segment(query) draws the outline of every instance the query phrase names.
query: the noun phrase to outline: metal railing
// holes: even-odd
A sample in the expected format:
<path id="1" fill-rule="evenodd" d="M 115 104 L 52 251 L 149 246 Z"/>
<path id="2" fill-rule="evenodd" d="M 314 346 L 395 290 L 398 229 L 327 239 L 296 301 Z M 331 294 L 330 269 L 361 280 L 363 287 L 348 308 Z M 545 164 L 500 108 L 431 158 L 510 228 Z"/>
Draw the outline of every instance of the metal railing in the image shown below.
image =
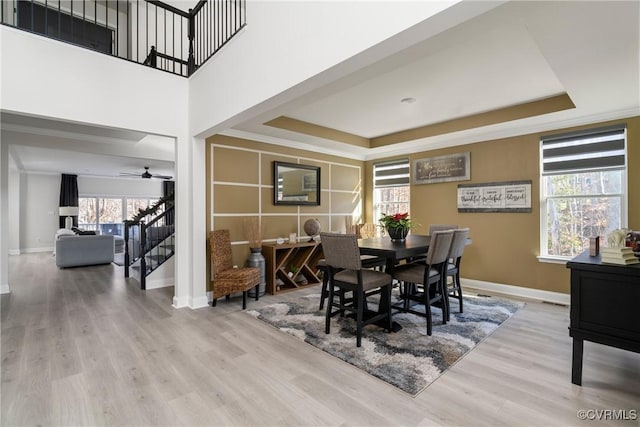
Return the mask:
<path id="1" fill-rule="evenodd" d="M 172 202 L 167 204 L 161 213 L 148 221 L 143 220 L 137 221 L 124 221 L 124 274 L 126 278 L 130 277 L 130 269 L 134 268 L 139 271 L 139 280 L 141 289 L 146 290 L 146 277 L 175 254 L 174 213 L 174 206 Z"/>
<path id="2" fill-rule="evenodd" d="M 137 1 L 99 0 L 88 1 L 68 0 L 13 0 L 0 2 L 0 23 L 131 61 L 183 76 L 189 76 L 194 72 L 246 25 L 246 0 L 200 0 L 193 9 L 186 12 L 160 1 L 148 0 Z"/>

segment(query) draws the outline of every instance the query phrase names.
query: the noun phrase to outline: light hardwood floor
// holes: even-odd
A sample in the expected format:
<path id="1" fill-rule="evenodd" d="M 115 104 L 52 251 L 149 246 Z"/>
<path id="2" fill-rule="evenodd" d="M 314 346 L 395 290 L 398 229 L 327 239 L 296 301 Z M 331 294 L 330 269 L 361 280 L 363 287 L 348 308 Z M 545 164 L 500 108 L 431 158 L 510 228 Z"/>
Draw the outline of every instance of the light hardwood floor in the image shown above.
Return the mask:
<path id="1" fill-rule="evenodd" d="M 240 301 L 219 301 L 217 308 L 175 310 L 171 306 L 172 288 L 140 292 L 135 281 L 124 280 L 121 267 L 112 265 L 58 270 L 50 254 L 32 254 L 10 257 L 10 282 L 12 293 L 1 297 L 1 426 L 43 425 L 84 426 L 219 426 L 226 425 L 259 426 L 459 426 L 547 426 L 640 425 L 638 420 L 580 421 L 577 410 L 613 409 L 640 412 L 640 355 L 586 342 L 582 388 L 570 383 L 571 342 L 568 333 L 568 308 L 531 302 L 435 382 L 415 398 L 319 350 L 258 321 L 240 310 Z M 249 308 L 283 299 L 287 295 L 250 301 Z M 319 292 L 318 287 L 298 292 Z"/>

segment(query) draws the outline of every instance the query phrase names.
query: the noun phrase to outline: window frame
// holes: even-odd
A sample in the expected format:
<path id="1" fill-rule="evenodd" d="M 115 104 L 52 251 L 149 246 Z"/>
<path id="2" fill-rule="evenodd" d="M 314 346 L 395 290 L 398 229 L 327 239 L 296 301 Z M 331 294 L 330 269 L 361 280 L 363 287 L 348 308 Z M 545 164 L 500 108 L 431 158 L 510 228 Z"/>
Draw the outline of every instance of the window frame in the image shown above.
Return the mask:
<path id="1" fill-rule="evenodd" d="M 388 214 L 392 214 L 397 212 L 382 212 L 379 207 L 381 202 L 377 190 L 388 188 L 407 188 L 407 197 L 406 201 L 400 201 L 397 203 L 406 203 L 408 213 L 410 211 L 411 189 L 410 173 L 411 167 L 410 158 L 374 163 L 372 170 L 373 192 L 373 221 L 376 225 L 383 213 Z M 400 173 L 393 175 L 386 175 L 387 184 L 380 185 L 376 185 L 376 181 L 382 180 L 382 176 L 375 174 L 378 168 L 389 170 L 390 167 L 392 170 L 395 165 Z"/>
<path id="2" fill-rule="evenodd" d="M 572 256 L 552 255 L 548 254 L 548 209 L 550 200 L 561 199 L 575 199 L 601 197 L 608 198 L 620 198 L 620 221 L 622 228 L 627 227 L 628 221 L 628 157 L 627 128 L 625 124 L 611 127 L 590 129 L 570 134 L 550 136 L 540 138 L 539 147 L 540 170 L 539 174 L 540 196 L 540 242 L 538 260 L 542 262 L 559 263 L 563 264 L 572 259 Z M 624 145 L 624 164 L 620 166 L 587 167 L 583 169 L 568 169 L 544 173 L 544 157 L 543 142 L 564 137 L 568 138 L 581 136 L 586 139 L 599 133 L 616 129 L 622 130 Z M 591 172 L 617 171 L 621 171 L 621 193 L 599 194 L 578 194 L 569 196 L 565 195 L 547 196 L 547 177 L 558 175 L 572 175 Z"/>
<path id="3" fill-rule="evenodd" d="M 127 219 L 127 208 L 129 200 L 141 200 L 145 199 L 149 202 L 147 206 L 150 206 L 157 202 L 162 196 L 123 196 L 101 195 L 80 195 L 78 199 L 78 206 L 80 206 L 80 200 L 85 199 L 94 199 L 96 208 L 99 213 L 100 207 L 100 199 L 119 199 L 121 202 L 121 214 L 122 222 Z M 100 230 L 100 224 L 101 226 L 99 215 L 96 215 L 96 224 L 90 224 L 91 227 L 95 226 L 94 230 Z M 78 217 L 78 227 L 82 228 L 83 224 L 80 223 Z"/>

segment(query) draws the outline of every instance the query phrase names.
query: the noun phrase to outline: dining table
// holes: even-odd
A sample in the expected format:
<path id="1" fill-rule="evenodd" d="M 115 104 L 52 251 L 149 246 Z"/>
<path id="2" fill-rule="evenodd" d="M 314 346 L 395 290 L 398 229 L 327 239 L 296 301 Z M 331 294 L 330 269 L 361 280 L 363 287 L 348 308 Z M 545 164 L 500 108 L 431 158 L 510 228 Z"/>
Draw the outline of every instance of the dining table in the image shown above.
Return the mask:
<path id="1" fill-rule="evenodd" d="M 393 241 L 388 237 L 380 237 L 361 239 L 358 240 L 361 255 L 372 255 L 386 260 L 386 265 L 385 272 L 392 275 L 394 268 L 401 260 L 410 259 L 420 255 L 426 255 L 429 247 L 431 236 L 427 235 L 416 235 L 410 234 L 402 241 Z"/>

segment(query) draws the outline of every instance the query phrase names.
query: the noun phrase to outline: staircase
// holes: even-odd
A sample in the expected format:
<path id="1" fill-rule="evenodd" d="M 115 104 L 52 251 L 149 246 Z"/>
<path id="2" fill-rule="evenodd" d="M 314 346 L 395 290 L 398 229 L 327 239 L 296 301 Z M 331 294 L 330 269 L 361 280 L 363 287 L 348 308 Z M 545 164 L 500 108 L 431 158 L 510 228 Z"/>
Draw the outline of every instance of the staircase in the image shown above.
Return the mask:
<path id="1" fill-rule="evenodd" d="M 159 267 L 173 256 L 175 252 L 174 212 L 173 193 L 169 197 L 165 197 L 151 207 L 139 213 L 134 219 L 125 221 L 124 243 L 124 273 L 126 278 L 132 277 L 130 272 L 134 272 L 140 284 L 142 290 L 146 290 L 146 279 Z"/>

